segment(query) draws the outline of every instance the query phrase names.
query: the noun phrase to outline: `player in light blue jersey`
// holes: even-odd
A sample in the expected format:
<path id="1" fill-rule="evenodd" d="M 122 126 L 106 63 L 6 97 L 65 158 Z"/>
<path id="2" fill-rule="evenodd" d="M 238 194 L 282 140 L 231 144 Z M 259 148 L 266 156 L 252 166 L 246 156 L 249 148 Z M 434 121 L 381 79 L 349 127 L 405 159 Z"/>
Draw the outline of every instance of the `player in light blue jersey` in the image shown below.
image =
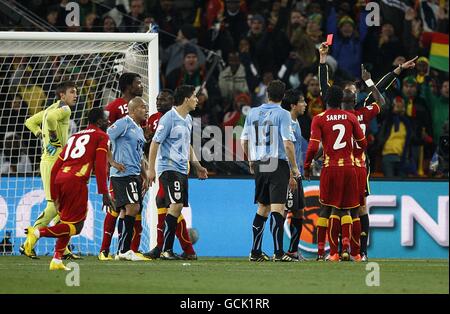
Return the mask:
<path id="1" fill-rule="evenodd" d="M 295 178 L 292 175 L 289 180 L 289 188 L 285 210 L 291 212 L 290 223 L 290 230 L 291 238 L 289 248 L 286 254 L 300 261 L 304 261 L 305 260 L 298 248 L 301 235 L 304 218 L 305 197 L 301 177 Z M 291 123 L 295 139 L 294 145 L 297 164 L 298 166 L 303 165 L 301 144 L 302 142 L 302 135 L 300 126 L 298 121 L 298 117 L 304 114 L 307 105 L 302 94 L 298 91 L 290 88 L 285 94 L 281 105 L 283 109 L 289 111 L 291 118 Z"/>
<path id="2" fill-rule="evenodd" d="M 268 216 L 271 212 L 270 225 L 274 243 L 274 252 L 273 261 L 293 262 L 297 260 L 286 254 L 283 249 L 284 209 L 287 198 L 287 193 L 290 174 L 296 178 L 300 175 L 298 168 L 293 144 L 295 140 L 291 125 L 291 115 L 280 106 L 285 90 L 285 84 L 278 79 L 270 83 L 267 89 L 268 103 L 252 109 L 247 116 L 241 138 L 243 149 L 249 158 L 250 171 L 255 174 L 255 201 L 259 206 L 253 222 L 253 242 L 249 260 L 256 262 L 270 260 L 261 248 L 264 226 Z"/>
<path id="3" fill-rule="evenodd" d="M 159 205 L 168 209 L 165 219 L 164 241 L 162 251 L 160 257 L 166 260 L 175 260 L 181 258 L 173 252 L 174 235 L 175 236 L 177 221 L 181 213 L 183 206 L 188 206 L 188 182 L 189 160 L 196 170 L 197 176 L 201 179 L 207 179 L 207 171 L 199 162 L 190 144 L 192 125 L 192 117 L 188 114 L 196 108 L 198 101 L 195 92 L 195 87 L 188 85 L 182 85 L 175 90 L 174 95 L 174 107 L 163 116 L 160 120 L 151 144 L 149 154 L 149 162 L 148 177 L 151 185 L 158 175 L 160 185 L 156 200 Z M 158 157 L 158 167 L 155 172 L 155 162 Z"/>
<path id="4" fill-rule="evenodd" d="M 143 155 L 144 144 L 146 142 L 141 124 L 148 118 L 148 104 L 140 97 L 134 97 L 128 104 L 129 114 L 115 122 L 107 131 L 111 141 L 113 157 L 114 161 L 125 166 L 123 172 L 111 167 L 110 174 L 117 208 L 125 211 L 123 226 L 123 231 L 119 236 L 119 247 L 116 259 L 136 261 L 148 259 L 130 249 L 132 239 L 134 230 L 133 229 L 136 217 L 142 209 L 142 201 L 143 195 L 148 188 L 148 182 L 145 169 Z"/>

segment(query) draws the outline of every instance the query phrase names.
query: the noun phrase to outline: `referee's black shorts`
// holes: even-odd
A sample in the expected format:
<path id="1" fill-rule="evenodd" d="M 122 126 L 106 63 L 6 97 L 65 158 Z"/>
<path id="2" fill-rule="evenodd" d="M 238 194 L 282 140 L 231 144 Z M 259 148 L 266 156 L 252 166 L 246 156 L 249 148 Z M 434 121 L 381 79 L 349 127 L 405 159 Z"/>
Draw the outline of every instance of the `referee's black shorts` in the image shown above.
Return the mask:
<path id="1" fill-rule="evenodd" d="M 290 173 L 288 162 L 286 160 L 278 159 L 271 159 L 267 161 L 258 161 L 254 162 L 255 176 L 255 203 L 260 203 L 265 205 L 274 204 L 285 204 L 287 200 L 287 196 Z M 270 169 L 270 165 L 276 165 L 276 169 Z"/>

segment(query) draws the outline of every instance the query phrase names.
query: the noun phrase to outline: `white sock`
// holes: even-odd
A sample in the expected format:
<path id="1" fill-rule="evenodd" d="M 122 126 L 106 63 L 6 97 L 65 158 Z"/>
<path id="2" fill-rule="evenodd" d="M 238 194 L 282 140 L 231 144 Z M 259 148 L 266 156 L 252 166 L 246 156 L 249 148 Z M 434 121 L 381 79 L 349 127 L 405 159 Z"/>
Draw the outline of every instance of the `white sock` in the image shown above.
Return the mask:
<path id="1" fill-rule="evenodd" d="M 40 238 L 40 233 L 38 228 L 37 227 L 34 231 L 34 235 L 38 238 Z"/>
<path id="2" fill-rule="evenodd" d="M 62 263 L 62 260 L 55 258 L 54 259 L 53 257 L 52 262 L 59 264 Z"/>

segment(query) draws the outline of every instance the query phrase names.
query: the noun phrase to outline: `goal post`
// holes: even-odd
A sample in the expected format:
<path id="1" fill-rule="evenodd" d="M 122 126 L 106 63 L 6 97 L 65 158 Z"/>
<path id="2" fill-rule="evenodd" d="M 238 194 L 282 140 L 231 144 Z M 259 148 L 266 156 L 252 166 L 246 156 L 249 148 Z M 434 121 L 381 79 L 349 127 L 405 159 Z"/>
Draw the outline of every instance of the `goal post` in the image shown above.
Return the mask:
<path id="1" fill-rule="evenodd" d="M 93 107 L 103 106 L 119 96 L 118 79 L 123 72 L 136 72 L 141 75 L 144 87 L 144 98 L 148 101 L 150 114 L 156 112 L 156 99 L 159 89 L 159 62 L 158 33 L 109 33 L 53 32 L 0 32 L 0 140 L 1 175 L 0 180 L 0 241 L 10 235 L 13 245 L 13 253 L 17 253 L 19 246 L 25 239 L 23 228 L 33 223 L 46 204 L 39 171 L 39 163 L 41 152 L 41 143 L 22 124 L 28 117 L 52 104 L 55 100 L 55 87 L 60 82 L 69 79 L 75 81 L 79 89 L 77 103 L 72 110 L 70 131 L 75 132 L 87 126 L 87 113 Z M 101 198 L 98 194 L 94 177 L 89 184 L 89 213 L 83 232 L 72 241 L 76 251 L 86 254 L 97 254 L 101 243 L 104 212 L 101 212 Z M 142 250 L 148 250 L 156 245 L 156 235 L 157 213 L 155 201 L 156 185 L 155 184 L 144 200 Z M 38 244 L 37 251 L 39 255 L 50 254 L 54 247 L 54 239 L 41 239 Z M 111 251 L 115 249 L 113 240 Z"/>

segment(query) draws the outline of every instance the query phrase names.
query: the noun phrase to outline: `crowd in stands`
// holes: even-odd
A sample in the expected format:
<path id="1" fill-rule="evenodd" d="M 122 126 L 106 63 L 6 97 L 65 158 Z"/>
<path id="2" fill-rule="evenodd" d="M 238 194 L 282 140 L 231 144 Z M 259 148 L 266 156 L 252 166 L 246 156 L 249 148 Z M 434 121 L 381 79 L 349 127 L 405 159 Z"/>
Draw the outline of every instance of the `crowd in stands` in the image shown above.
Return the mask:
<path id="1" fill-rule="evenodd" d="M 318 46 L 326 40 L 327 34 L 334 34 L 334 41 L 327 59 L 330 84 L 343 84 L 348 81 L 356 81 L 361 90 L 357 97 L 365 99 L 366 93 L 360 78 L 361 63 L 370 71 L 375 82 L 404 62 L 418 56 L 415 69 L 402 71 L 384 95 L 387 103 L 368 131 L 369 147 L 368 152 L 372 175 L 391 177 L 433 177 L 448 176 L 448 111 L 449 91 L 448 68 L 437 68 L 430 61 L 431 39 L 434 33 L 447 34 L 447 67 L 448 63 L 448 1 L 376 1 L 381 17 L 379 26 L 368 25 L 367 1 L 285 0 L 106 0 L 102 1 L 80 0 L 80 26 L 65 26 L 67 0 L 43 0 L 38 1 L 21 1 L 29 9 L 60 31 L 71 32 L 146 32 L 157 24 L 159 33 L 161 87 L 173 90 L 182 83 L 200 86 L 217 55 L 219 60 L 200 98 L 199 108 L 192 115 L 201 118 L 202 125 L 233 126 L 242 125 L 249 108 L 265 102 L 265 90 L 271 80 L 280 79 L 290 88 L 301 90 L 308 105 L 306 115 L 299 118 L 303 137 L 308 141 L 312 117 L 326 110 L 317 75 L 319 60 Z M 23 88 L 19 81 L 25 77 L 22 72 L 30 71 L 21 60 L 10 59 L 13 65 L 0 72 L 1 86 L 17 86 L 19 90 L 1 109 L 0 136 L 1 159 L 14 159 L 11 164 L 29 156 L 36 156 L 37 142 L 23 127 L 23 120 L 49 104 L 32 100 L 52 97 L 52 85 L 41 78 Z M 14 144 L 18 135 L 20 140 L 33 142 L 26 151 L 17 151 Z M 0 23 L 1 30 L 24 30 L 2 19 Z M 98 105 L 94 96 L 89 107 Z M 92 98 L 88 89 L 80 93 Z M 22 171 L 27 172 L 26 166 L 22 166 Z M 48 97 L 39 97 L 43 93 Z"/>

